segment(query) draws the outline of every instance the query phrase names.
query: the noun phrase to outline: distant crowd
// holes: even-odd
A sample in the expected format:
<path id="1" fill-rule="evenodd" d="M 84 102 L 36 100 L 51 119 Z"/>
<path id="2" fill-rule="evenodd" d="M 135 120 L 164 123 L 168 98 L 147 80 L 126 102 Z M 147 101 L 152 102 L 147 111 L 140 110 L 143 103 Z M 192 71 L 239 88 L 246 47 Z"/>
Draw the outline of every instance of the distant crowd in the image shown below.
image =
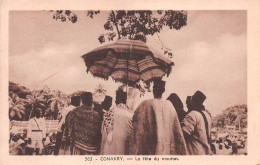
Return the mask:
<path id="1" fill-rule="evenodd" d="M 212 138 L 211 141 L 211 147 L 214 154 L 219 155 L 239 155 L 244 154 L 242 155 L 247 155 L 247 137 L 244 135 L 234 135 L 227 133 L 225 134 L 228 134 L 223 137 Z"/>

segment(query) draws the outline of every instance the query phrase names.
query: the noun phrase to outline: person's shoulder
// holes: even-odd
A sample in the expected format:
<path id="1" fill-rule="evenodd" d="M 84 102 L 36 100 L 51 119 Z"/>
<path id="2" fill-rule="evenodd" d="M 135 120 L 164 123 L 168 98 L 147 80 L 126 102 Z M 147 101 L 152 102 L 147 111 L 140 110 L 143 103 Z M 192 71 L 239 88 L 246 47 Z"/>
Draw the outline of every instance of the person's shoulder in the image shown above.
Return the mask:
<path id="1" fill-rule="evenodd" d="M 72 105 L 70 105 L 68 106 L 63 108 L 63 111 L 70 111 L 76 108 L 78 108 Z"/>
<path id="2" fill-rule="evenodd" d="M 144 100 L 139 104 L 142 105 L 140 104 L 145 104 L 153 102 L 154 99 L 146 99 L 148 100 Z"/>
<path id="3" fill-rule="evenodd" d="M 196 111 L 197 110 L 193 110 L 189 112 L 188 113 L 187 115 L 197 116 L 200 115 L 200 112 Z"/>
<path id="4" fill-rule="evenodd" d="M 67 106 L 69 107 L 65 107 L 68 108 L 76 108 L 76 106 L 72 105 Z"/>
<path id="5" fill-rule="evenodd" d="M 41 121 L 45 121 L 45 118 L 43 117 L 40 118 Z"/>
<path id="6" fill-rule="evenodd" d="M 207 113 L 211 118 L 212 116 L 209 110 L 208 111 L 206 108 L 205 113 Z"/>
<path id="7" fill-rule="evenodd" d="M 84 105 L 80 105 L 82 106 L 75 107 L 70 111 L 73 113 L 74 113 L 78 111 L 79 110 L 84 109 L 85 106 Z"/>
<path id="8" fill-rule="evenodd" d="M 76 107 L 67 114 L 67 116 L 71 116 L 70 117 L 74 115 L 81 109 L 83 108 L 81 106 L 77 106 L 79 107 Z"/>
<path id="9" fill-rule="evenodd" d="M 152 105 L 153 100 L 151 99 L 147 99 L 149 100 L 145 100 L 141 102 L 137 108 L 137 109 L 142 108 L 149 105 Z"/>
<path id="10" fill-rule="evenodd" d="M 30 118 L 28 122 L 32 122 L 33 121 L 35 117 L 31 117 L 33 118 Z"/>
<path id="11" fill-rule="evenodd" d="M 176 110 L 172 103 L 168 100 L 164 100 L 162 99 L 164 105 L 166 105 L 171 108 L 175 110 L 176 112 Z"/>
<path id="12" fill-rule="evenodd" d="M 192 120 L 197 120 L 201 118 L 203 118 L 201 114 L 199 114 L 201 113 L 195 110 L 191 110 L 193 111 L 187 112 L 185 117 L 190 118 L 194 119 Z"/>
<path id="13" fill-rule="evenodd" d="M 146 100 L 142 101 L 134 112 L 135 115 L 141 113 L 143 113 L 150 109 L 151 108 L 146 108 L 149 107 L 151 104 L 152 106 L 152 101 L 151 100 L 153 99 L 148 99 L 150 100 Z"/>

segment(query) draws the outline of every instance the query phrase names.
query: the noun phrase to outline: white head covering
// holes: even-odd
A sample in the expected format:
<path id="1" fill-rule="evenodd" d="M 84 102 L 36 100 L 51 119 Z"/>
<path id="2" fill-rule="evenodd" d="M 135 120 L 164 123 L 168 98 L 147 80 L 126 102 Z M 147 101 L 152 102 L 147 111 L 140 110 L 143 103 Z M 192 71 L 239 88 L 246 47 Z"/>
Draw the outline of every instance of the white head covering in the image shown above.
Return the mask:
<path id="1" fill-rule="evenodd" d="M 134 111 L 136 108 L 138 104 L 136 103 L 139 103 L 140 95 L 140 91 L 138 89 L 131 87 L 129 87 L 127 91 L 127 104 L 128 108 Z"/>
<path id="2" fill-rule="evenodd" d="M 99 84 L 95 90 L 93 94 L 93 102 L 96 103 L 100 104 L 104 101 L 106 94 L 107 91 L 102 84 Z"/>

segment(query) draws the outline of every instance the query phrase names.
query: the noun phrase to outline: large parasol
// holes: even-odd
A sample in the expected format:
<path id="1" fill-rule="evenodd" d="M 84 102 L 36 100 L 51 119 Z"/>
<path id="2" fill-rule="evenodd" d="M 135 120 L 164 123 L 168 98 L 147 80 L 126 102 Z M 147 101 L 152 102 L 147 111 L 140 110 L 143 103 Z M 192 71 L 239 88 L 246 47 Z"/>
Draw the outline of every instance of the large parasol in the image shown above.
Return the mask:
<path id="1" fill-rule="evenodd" d="M 87 72 L 92 72 L 93 76 L 100 77 L 106 79 L 110 76 L 117 82 L 121 82 L 129 85 L 133 85 L 139 81 L 142 80 L 147 83 L 148 83 L 158 78 L 162 78 L 166 73 L 167 77 L 171 72 L 171 67 L 175 64 L 158 51 L 154 49 L 147 46 L 144 42 L 137 40 L 120 39 L 116 41 L 99 47 L 87 53 L 82 56 L 85 62 L 87 68 Z"/>

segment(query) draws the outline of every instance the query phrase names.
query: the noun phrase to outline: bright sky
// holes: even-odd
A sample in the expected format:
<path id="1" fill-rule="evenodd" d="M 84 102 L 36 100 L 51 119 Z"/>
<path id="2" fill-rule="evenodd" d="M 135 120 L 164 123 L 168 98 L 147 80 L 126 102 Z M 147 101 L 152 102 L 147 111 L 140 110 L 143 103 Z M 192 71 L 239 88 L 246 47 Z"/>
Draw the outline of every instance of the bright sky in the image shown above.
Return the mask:
<path id="1" fill-rule="evenodd" d="M 173 60 L 175 64 L 172 74 L 167 78 L 166 91 L 163 97 L 167 98 L 170 93 L 177 93 L 185 104 L 186 95 L 193 95 L 196 90 L 201 90 L 207 97 L 204 105 L 214 116 L 226 108 L 238 104 L 246 104 L 247 82 L 246 28 L 247 18 L 246 11 L 188 11 L 188 19 L 187 26 L 178 31 L 165 28 L 159 35 L 165 46 L 173 50 Z M 86 17 L 86 13 L 82 11 L 77 11 L 78 19 L 77 23 L 55 21 L 52 17 L 52 13 L 46 11 L 22 12 L 11 11 L 10 14 L 10 30 L 9 41 L 10 47 L 9 56 L 9 68 L 10 80 L 25 86 L 31 89 L 38 89 L 45 85 L 49 86 L 52 89 L 58 89 L 66 93 L 71 93 L 78 90 L 83 90 L 92 91 L 96 87 L 98 83 L 102 83 L 107 89 L 109 94 L 113 95 L 118 85 L 111 80 L 105 81 L 93 77 L 85 72 L 86 68 L 81 56 L 92 49 L 100 46 L 97 39 L 99 35 L 104 32 L 103 25 L 107 16 L 107 12 L 102 11 L 102 13 L 93 19 Z M 156 36 L 150 36 L 148 40 L 147 44 L 159 49 L 160 45 Z M 53 76 L 44 82 L 41 82 L 49 76 Z M 151 94 L 145 97 L 151 97 Z"/>

